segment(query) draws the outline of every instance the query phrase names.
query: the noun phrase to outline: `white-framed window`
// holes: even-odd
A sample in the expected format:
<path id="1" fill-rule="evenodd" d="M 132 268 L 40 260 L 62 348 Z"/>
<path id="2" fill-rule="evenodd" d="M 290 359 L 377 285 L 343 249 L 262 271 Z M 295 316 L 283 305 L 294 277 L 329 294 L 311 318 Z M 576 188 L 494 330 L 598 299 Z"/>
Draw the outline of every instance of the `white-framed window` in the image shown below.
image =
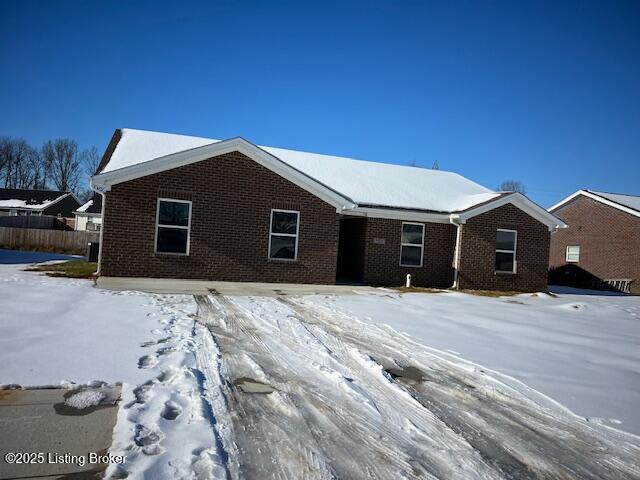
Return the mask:
<path id="1" fill-rule="evenodd" d="M 407 267 L 422 267 L 423 261 L 424 239 L 424 224 L 420 223 L 416 223 L 402 222 L 401 241 L 400 265 Z"/>
<path id="2" fill-rule="evenodd" d="M 274 260 L 284 260 L 295 261 L 297 258 L 300 211 L 273 209 L 271 210 L 269 242 L 268 258 Z"/>
<path id="3" fill-rule="evenodd" d="M 566 247 L 566 262 L 569 262 L 574 263 L 579 262 L 580 258 L 580 246 L 575 245 L 571 245 Z"/>
<path id="4" fill-rule="evenodd" d="M 189 255 L 190 233 L 192 202 L 190 201 L 165 198 L 158 198 L 157 208 L 156 223 L 155 253 L 179 255 Z"/>
<path id="5" fill-rule="evenodd" d="M 517 241 L 517 231 L 505 229 L 498 229 L 496 237 L 496 250 L 495 271 L 501 273 L 516 273 L 517 267 L 516 255 Z"/>

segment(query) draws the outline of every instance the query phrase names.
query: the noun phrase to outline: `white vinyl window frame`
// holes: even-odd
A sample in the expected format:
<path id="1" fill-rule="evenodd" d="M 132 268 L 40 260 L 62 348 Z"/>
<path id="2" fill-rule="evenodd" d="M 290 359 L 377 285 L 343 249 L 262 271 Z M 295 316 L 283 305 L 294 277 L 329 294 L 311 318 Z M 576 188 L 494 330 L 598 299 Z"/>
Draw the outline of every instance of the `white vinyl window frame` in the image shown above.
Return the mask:
<path id="1" fill-rule="evenodd" d="M 188 256 L 190 252 L 190 235 L 192 211 L 192 201 L 160 197 L 157 200 L 155 229 L 154 254 L 161 255 Z M 159 228 L 182 229 L 187 230 L 186 251 L 185 253 L 179 252 L 166 252 L 158 251 L 158 234 Z M 188 223 L 187 226 L 167 225 L 159 223 L 159 214 L 161 202 L 182 203 L 189 205 Z"/>
<path id="2" fill-rule="evenodd" d="M 580 245 L 567 245 L 566 248 L 565 259 L 567 263 L 578 263 L 580 260 Z M 573 251 L 570 250 L 573 249 Z"/>
<path id="3" fill-rule="evenodd" d="M 423 266 L 424 248 L 425 227 L 424 223 L 406 222 L 402 222 L 401 230 L 400 247 L 400 266 L 410 268 L 420 268 Z M 405 243 L 402 241 L 402 237 L 404 230 L 404 225 L 416 225 L 422 227 L 421 240 L 420 244 L 409 243 Z M 410 265 L 402 263 L 402 255 L 403 247 L 420 247 L 420 265 Z"/>
<path id="4" fill-rule="evenodd" d="M 511 271 L 501 270 L 495 270 L 496 273 L 502 273 L 513 274 L 517 273 L 517 238 L 518 234 L 517 230 L 505 229 L 497 229 L 497 231 L 500 231 L 514 233 L 514 243 L 513 250 L 498 249 L 496 244 L 496 253 L 509 253 L 513 254 L 513 267 Z"/>
<path id="5" fill-rule="evenodd" d="M 300 211 L 280 209 L 271 209 L 270 215 L 269 226 L 268 251 L 268 261 L 293 262 L 297 261 L 298 255 L 299 234 L 300 226 Z M 294 259 L 278 258 L 272 258 L 271 253 L 272 239 L 274 236 L 287 237 L 295 237 Z M 280 213 L 291 213 L 296 214 L 296 234 L 289 234 L 273 232 L 273 216 L 275 212 Z"/>

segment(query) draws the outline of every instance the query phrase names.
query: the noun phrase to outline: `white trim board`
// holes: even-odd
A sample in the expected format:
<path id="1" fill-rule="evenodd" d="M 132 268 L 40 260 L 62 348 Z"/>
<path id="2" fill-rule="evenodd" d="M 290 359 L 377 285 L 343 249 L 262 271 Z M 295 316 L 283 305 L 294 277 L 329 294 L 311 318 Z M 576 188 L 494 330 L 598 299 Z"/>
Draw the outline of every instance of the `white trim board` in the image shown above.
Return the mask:
<path id="1" fill-rule="evenodd" d="M 553 212 L 571 201 L 575 198 L 581 195 L 617 209 L 635 216 L 640 218 L 640 212 L 603 197 L 599 195 L 588 190 L 578 190 L 572 194 L 548 209 L 549 212 Z"/>
<path id="2" fill-rule="evenodd" d="M 460 213 L 451 215 L 453 222 L 464 224 L 469 219 L 499 207 L 510 203 L 547 226 L 550 232 L 558 229 L 567 228 L 567 225 L 561 220 L 530 200 L 520 193 L 514 192 L 479 206 Z"/>

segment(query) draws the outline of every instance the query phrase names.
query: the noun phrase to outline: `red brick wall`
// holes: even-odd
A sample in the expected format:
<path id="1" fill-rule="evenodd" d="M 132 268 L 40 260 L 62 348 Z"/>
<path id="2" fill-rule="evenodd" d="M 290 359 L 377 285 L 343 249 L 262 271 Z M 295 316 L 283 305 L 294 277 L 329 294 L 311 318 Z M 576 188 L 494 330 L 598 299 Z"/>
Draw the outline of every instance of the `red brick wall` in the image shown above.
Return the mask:
<path id="1" fill-rule="evenodd" d="M 461 289 L 479 289 L 525 291 L 546 291 L 549 253 L 549 240 L 550 234 L 546 226 L 511 204 L 506 205 L 469 219 L 462 228 L 460 258 L 459 285 Z M 495 273 L 496 232 L 498 228 L 517 230 L 517 273 L 513 274 Z"/>
<path id="2" fill-rule="evenodd" d="M 238 152 L 234 152 L 210 159 L 115 185 L 106 195 L 101 274 L 107 276 L 136 277 L 156 277 L 240 281 L 315 283 L 335 283 L 338 231 L 338 217 L 333 207 Z M 192 223 L 190 239 L 190 254 L 186 256 L 154 254 L 156 208 L 158 197 L 192 200 Z M 294 262 L 268 261 L 269 224 L 271 208 L 280 208 L 300 211 L 298 260 Z"/>
<path id="3" fill-rule="evenodd" d="M 367 218 L 365 263 L 364 268 L 364 282 L 373 285 L 391 285 L 400 286 L 405 284 L 407 274 L 412 274 L 412 283 L 416 286 L 445 288 L 451 286 L 453 282 L 453 254 L 455 247 L 456 228 L 451 224 L 425 223 L 425 231 L 422 267 L 400 267 L 400 252 L 402 221 L 396 220 L 373 218 Z M 375 239 L 384 239 L 384 244 L 375 243 Z"/>
<path id="4" fill-rule="evenodd" d="M 566 245 L 580 245 L 580 262 L 571 264 L 577 266 L 602 279 L 633 279 L 632 292 L 640 294 L 640 218 L 581 195 L 552 213 L 557 216 L 570 226 L 568 228 L 551 235 L 550 267 L 565 266 Z"/>

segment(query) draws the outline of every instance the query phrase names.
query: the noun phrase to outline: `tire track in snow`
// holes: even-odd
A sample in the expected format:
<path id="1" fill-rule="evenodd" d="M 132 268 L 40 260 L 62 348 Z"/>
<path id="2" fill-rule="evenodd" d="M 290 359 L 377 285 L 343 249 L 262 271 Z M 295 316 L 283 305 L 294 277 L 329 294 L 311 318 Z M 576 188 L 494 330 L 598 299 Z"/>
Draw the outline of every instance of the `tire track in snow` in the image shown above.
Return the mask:
<path id="1" fill-rule="evenodd" d="M 315 326 L 301 320 L 295 312 L 273 299 L 252 299 L 247 307 L 227 298 L 216 296 L 213 303 L 219 302 L 218 312 L 224 312 L 225 331 L 210 327 L 220 347 L 230 377 L 249 376 L 273 385 L 278 391 L 267 396 L 245 394 L 230 388 L 228 401 L 234 422 L 234 437 L 238 447 L 238 473 L 249 478 L 258 474 L 275 478 L 385 478 L 503 478 L 466 441 L 447 428 L 439 419 L 390 381 L 378 366 L 346 345 L 331 338 Z M 241 338 L 234 338 L 228 332 L 236 332 Z"/>
<path id="2" fill-rule="evenodd" d="M 352 317 L 318 305 L 308 306 L 302 298 L 279 299 L 298 313 L 300 317 L 325 330 L 329 337 L 338 337 L 386 365 L 417 366 L 425 371 L 427 380 L 417 385 L 402 384 L 402 388 L 477 449 L 487 461 L 493 463 L 508 478 L 575 478 L 598 479 L 604 478 L 635 479 L 640 478 L 640 443 L 638 437 L 606 428 L 597 428 L 560 409 L 553 411 L 525 398 L 522 394 L 480 373 L 473 373 L 441 358 L 391 329 L 363 324 Z"/>

